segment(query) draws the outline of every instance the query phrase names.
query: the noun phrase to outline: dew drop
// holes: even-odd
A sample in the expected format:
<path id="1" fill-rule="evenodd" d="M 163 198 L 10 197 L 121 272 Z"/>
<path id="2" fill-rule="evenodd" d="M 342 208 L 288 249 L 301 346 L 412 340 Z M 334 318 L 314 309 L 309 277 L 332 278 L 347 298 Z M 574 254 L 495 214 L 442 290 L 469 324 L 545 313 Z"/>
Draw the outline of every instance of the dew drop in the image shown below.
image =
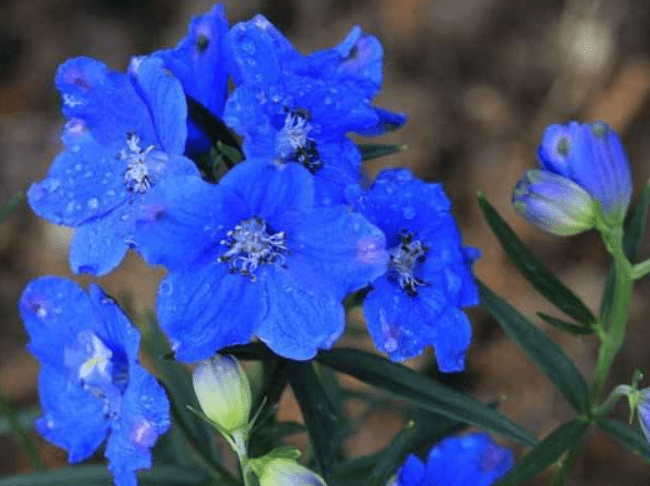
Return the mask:
<path id="1" fill-rule="evenodd" d="M 167 281 L 163 281 L 160 285 L 159 290 L 159 294 L 162 295 L 170 295 L 172 292 L 172 285 Z"/>
<path id="2" fill-rule="evenodd" d="M 68 203 L 65 210 L 67 213 L 71 213 L 73 212 L 75 207 L 75 203 L 72 201 Z"/>
<path id="3" fill-rule="evenodd" d="M 99 202 L 97 198 L 92 198 L 87 201 L 87 204 L 90 209 L 97 209 L 99 206 Z"/>
<path id="4" fill-rule="evenodd" d="M 83 165 L 81 164 L 77 164 L 75 165 L 75 169 L 78 173 L 79 172 L 83 169 Z"/>
<path id="5" fill-rule="evenodd" d="M 416 214 L 415 209 L 411 206 L 407 206 L 402 209 L 402 211 L 403 217 L 408 220 L 410 220 L 414 219 Z"/>

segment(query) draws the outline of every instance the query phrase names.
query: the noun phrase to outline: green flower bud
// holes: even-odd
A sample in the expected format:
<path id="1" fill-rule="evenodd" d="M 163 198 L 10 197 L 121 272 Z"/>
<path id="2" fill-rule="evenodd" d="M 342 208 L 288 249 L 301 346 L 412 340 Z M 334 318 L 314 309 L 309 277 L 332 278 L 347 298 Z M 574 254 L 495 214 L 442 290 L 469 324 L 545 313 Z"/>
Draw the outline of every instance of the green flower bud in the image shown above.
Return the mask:
<path id="1" fill-rule="evenodd" d="M 237 360 L 231 356 L 217 355 L 211 359 L 199 362 L 192 376 L 193 386 L 200 405 L 205 415 L 216 424 L 227 432 L 232 432 L 247 427 L 250 413 L 252 400 L 250 385 L 246 374 Z"/>
<path id="2" fill-rule="evenodd" d="M 265 463 L 263 471 L 259 476 L 259 480 L 260 486 L 327 486 L 325 482 L 319 475 L 290 459 L 282 458 L 276 458 Z"/>

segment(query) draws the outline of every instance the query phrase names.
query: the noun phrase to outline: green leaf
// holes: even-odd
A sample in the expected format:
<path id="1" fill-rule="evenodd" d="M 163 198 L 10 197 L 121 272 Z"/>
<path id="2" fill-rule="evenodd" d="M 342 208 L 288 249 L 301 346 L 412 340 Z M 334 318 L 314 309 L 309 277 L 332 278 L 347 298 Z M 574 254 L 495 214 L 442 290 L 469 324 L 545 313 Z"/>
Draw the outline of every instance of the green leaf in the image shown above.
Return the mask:
<path id="1" fill-rule="evenodd" d="M 509 474 L 493 485 L 496 486 L 517 486 L 525 484 L 529 480 L 535 477 L 553 463 L 578 440 L 583 436 L 589 427 L 588 423 L 579 419 L 577 419 L 562 425 L 548 436 L 537 446 L 526 455 L 520 461 Z"/>
<path id="2" fill-rule="evenodd" d="M 2 222 L 7 216 L 11 214 L 22 201 L 24 197 L 23 192 L 17 192 L 12 195 L 9 199 L 0 209 L 0 222 Z"/>
<path id="3" fill-rule="evenodd" d="M 21 475 L 12 476 L 0 479 L 0 486 L 58 486 L 62 485 L 69 486 L 113 486 L 112 477 L 105 465 L 94 465 L 92 466 L 76 466 L 45 473 Z M 170 466 L 157 466 L 148 471 L 144 471 L 139 474 L 139 486 L 178 486 L 197 485 L 208 481 L 206 475 L 196 471 Z"/>
<path id="4" fill-rule="evenodd" d="M 481 282 L 479 282 L 482 303 L 485 308 L 494 318 L 498 320 L 504 330 L 525 352 L 540 368 L 565 396 L 573 407 L 580 413 L 585 413 L 588 408 L 589 393 L 587 384 L 574 364 L 558 345 L 514 308 L 495 294 Z"/>
<path id="5" fill-rule="evenodd" d="M 394 363 L 382 357 L 354 349 L 336 348 L 331 351 L 319 353 L 316 359 L 325 365 L 363 381 L 390 392 L 395 396 L 417 406 L 464 423 L 472 424 L 491 432 L 502 435 L 522 444 L 533 446 L 538 442 L 521 427 L 513 422 L 499 412 L 470 396 L 454 390 L 400 364 Z"/>
<path id="6" fill-rule="evenodd" d="M 31 437 L 21 423 L 18 414 L 12 405 L 11 405 L 0 392 L 0 414 L 6 421 L 20 449 L 27 457 L 32 467 L 39 471 L 45 470 L 43 464 L 39 455 L 35 444 Z"/>
<path id="7" fill-rule="evenodd" d="M 417 438 L 417 429 L 412 421 L 396 436 L 388 447 L 382 451 L 381 456 L 371 473 L 366 484 L 373 486 L 385 486 L 391 476 L 404 461 L 410 450 L 412 450 L 413 444 Z"/>
<path id="8" fill-rule="evenodd" d="M 40 408 L 36 407 L 31 407 L 24 410 L 15 410 L 16 414 L 15 418 L 22 429 L 27 432 L 34 429 L 34 422 L 41 414 Z M 12 424 L 0 411 L 0 435 L 6 435 L 13 434 Z"/>
<path id="9" fill-rule="evenodd" d="M 397 153 L 407 148 L 406 145 L 400 144 L 359 144 L 358 147 L 360 151 L 362 156 L 362 160 L 369 160 Z"/>
<path id="10" fill-rule="evenodd" d="M 597 421 L 597 425 L 605 432 L 617 440 L 628 448 L 642 457 L 646 462 L 650 463 L 650 445 L 640 429 L 617 420 L 609 419 L 602 419 Z"/>
<path id="11" fill-rule="evenodd" d="M 594 334 L 595 331 L 591 328 L 589 328 L 569 323 L 562 320 L 546 314 L 540 312 L 536 312 L 538 316 L 547 323 L 564 332 L 575 335 L 580 336 L 589 335 Z"/>
<path id="12" fill-rule="evenodd" d="M 596 322 L 596 318 L 584 303 L 554 275 L 548 271 L 540 259 L 528 251 L 524 244 L 520 241 L 514 232 L 490 204 L 483 194 L 478 194 L 478 203 L 487 221 L 511 260 L 523 275 L 533 286 L 537 290 L 559 309 L 577 321 L 589 327 Z"/>
<path id="13" fill-rule="evenodd" d="M 338 417 L 314 369 L 311 361 L 302 362 L 292 361 L 288 364 L 289 370 L 289 382 L 300 407 L 309 435 L 313 450 L 313 454 L 318 468 L 328 482 L 331 475 L 335 456 L 335 449 L 338 443 L 335 439 L 339 423 Z"/>
<path id="14" fill-rule="evenodd" d="M 637 258 L 637 250 L 645 233 L 648 217 L 648 208 L 650 201 L 650 186 L 645 184 L 639 197 L 628 226 L 626 229 L 623 241 L 625 254 L 632 263 L 636 262 Z"/>

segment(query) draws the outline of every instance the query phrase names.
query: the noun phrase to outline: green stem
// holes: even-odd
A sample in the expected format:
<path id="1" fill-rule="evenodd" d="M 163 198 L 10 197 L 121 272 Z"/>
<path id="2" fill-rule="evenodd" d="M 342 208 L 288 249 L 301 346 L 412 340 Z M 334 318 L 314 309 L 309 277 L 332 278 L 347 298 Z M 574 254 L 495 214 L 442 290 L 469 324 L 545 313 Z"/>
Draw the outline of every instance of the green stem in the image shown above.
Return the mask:
<path id="1" fill-rule="evenodd" d="M 650 259 L 649 259 L 634 265 L 632 272 L 632 276 L 634 280 L 641 278 L 650 273 Z"/>
<path id="2" fill-rule="evenodd" d="M 610 394 L 603 404 L 594 411 L 594 415 L 600 417 L 605 415 L 609 413 L 614 407 L 621 397 L 626 396 L 632 391 L 631 387 L 627 385 L 618 385 Z"/>
<path id="3" fill-rule="evenodd" d="M 240 430 L 232 433 L 231 437 L 227 439 L 231 446 L 238 456 L 242 472 L 242 477 L 244 481 L 244 486 L 255 486 L 257 483 L 256 477 L 249 460 L 247 450 L 246 439 L 248 432 L 244 430 Z"/>
<path id="4" fill-rule="evenodd" d="M 568 480 L 572 471 L 578 456 L 582 448 L 582 438 L 566 453 L 562 461 L 562 463 L 557 473 L 551 482 L 549 486 L 563 486 Z"/>
<path id="5" fill-rule="evenodd" d="M 632 266 L 623 252 L 623 232 L 622 227 L 601 229 L 601 234 L 608 250 L 614 260 L 615 275 L 614 284 L 614 298 L 608 321 L 605 331 L 606 335 L 599 352 L 598 361 L 592 384 L 590 395 L 592 406 L 596 406 L 601 399 L 604 387 L 614 360 L 621 348 L 624 341 L 633 280 Z"/>

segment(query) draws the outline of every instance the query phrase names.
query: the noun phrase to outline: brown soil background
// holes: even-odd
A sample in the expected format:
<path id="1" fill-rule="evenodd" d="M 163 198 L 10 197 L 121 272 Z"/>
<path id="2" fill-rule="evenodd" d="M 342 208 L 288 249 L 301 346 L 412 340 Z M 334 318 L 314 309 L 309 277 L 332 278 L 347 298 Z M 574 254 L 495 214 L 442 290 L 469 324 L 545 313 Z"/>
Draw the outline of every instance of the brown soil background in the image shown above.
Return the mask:
<path id="1" fill-rule="evenodd" d="M 534 167 L 536 146 L 545 125 L 572 119 L 608 121 L 622 136 L 632 164 L 636 196 L 650 173 L 650 4 L 644 0 L 355 0 L 233 0 L 225 3 L 232 23 L 262 11 L 304 52 L 334 44 L 356 23 L 379 37 L 385 45 L 385 83 L 379 104 L 411 115 L 407 126 L 381 141 L 407 143 L 408 151 L 366 165 L 372 176 L 384 165 L 411 167 L 420 177 L 445 183 L 467 243 L 481 248 L 483 256 L 475 268 L 478 276 L 532 318 L 537 310 L 555 313 L 508 262 L 480 215 L 474 197 L 482 189 L 519 235 L 593 310 L 597 310 L 609 259 L 597 236 L 591 233 L 571 238 L 550 237 L 517 217 L 510 205 L 511 189 L 524 170 Z M 0 4 L 0 202 L 42 176 L 60 148 L 58 136 L 62 120 L 52 78 L 57 65 L 73 55 L 98 57 L 116 69 L 124 69 L 130 56 L 175 44 L 184 34 L 190 17 L 208 10 L 209 0 L 3 0 Z M 24 349 L 26 338 L 14 304 L 27 281 L 41 274 L 69 275 L 66 252 L 71 232 L 38 220 L 24 204 L 0 228 L 0 390 L 18 408 L 36 404 L 37 363 Z M 567 402 L 482 310 L 471 311 L 476 336 L 469 354 L 467 372 L 454 378 L 455 385 L 485 400 L 503 399 L 502 410 L 537 436 L 544 436 L 572 415 Z M 569 485 L 613 485 L 640 486 L 650 483 L 650 467 L 602 434 L 592 431 Z M 650 372 L 649 283 L 644 280 L 635 285 L 627 343 L 613 370 L 612 384 L 628 382 L 635 366 Z M 152 307 L 160 270 L 147 268 L 132 255 L 114 274 L 100 280 L 112 295 L 140 311 Z M 396 416 L 382 410 L 371 415 L 361 432 L 347 442 L 350 454 L 370 453 L 388 442 L 402 424 Z M 536 320 L 537 324 L 560 342 L 587 376 L 593 369 L 597 347 L 593 339 L 570 339 Z M 9 436 L 0 437 L 0 475 L 29 470 L 28 463 Z M 57 468 L 65 463 L 64 454 L 39 440 L 39 447 L 47 464 Z M 294 417 L 297 409 L 288 395 L 283 401 L 282 416 Z M 640 254 L 649 255 L 647 237 Z M 548 484 L 548 476 L 530 484 Z M 351 405 L 350 413 L 359 414 L 359 406 Z M 422 367 L 422 359 L 411 364 Z"/>

